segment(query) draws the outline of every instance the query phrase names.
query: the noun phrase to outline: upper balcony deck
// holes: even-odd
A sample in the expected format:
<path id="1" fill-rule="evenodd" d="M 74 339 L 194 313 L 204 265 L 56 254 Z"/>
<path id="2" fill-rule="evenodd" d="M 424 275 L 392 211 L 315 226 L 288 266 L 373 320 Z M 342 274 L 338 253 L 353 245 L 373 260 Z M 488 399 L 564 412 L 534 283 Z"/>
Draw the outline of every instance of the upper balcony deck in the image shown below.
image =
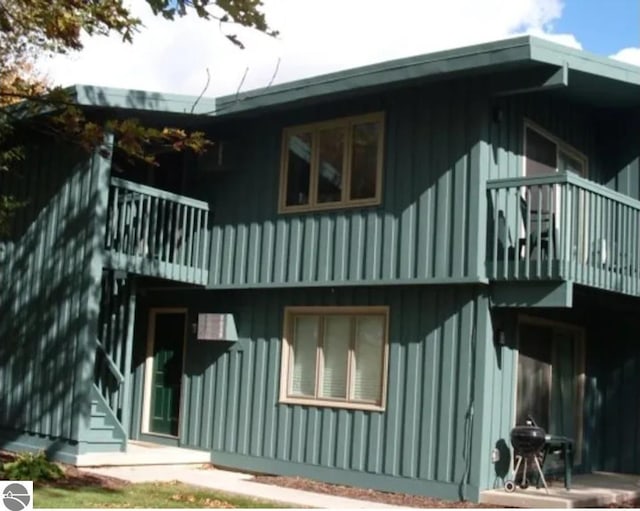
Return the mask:
<path id="1" fill-rule="evenodd" d="M 488 201 L 488 227 L 487 276 L 492 281 L 568 281 L 578 284 L 636 296 L 640 294 L 640 202 L 622 194 L 571 173 L 558 173 L 553 175 L 492 180 L 487 183 Z"/>
<path id="2" fill-rule="evenodd" d="M 162 278 L 206 286 L 209 276 L 210 230 L 210 209 L 208 203 L 155 188 L 112 177 L 110 185 L 105 245 L 107 256 L 107 267 L 146 276 Z"/>

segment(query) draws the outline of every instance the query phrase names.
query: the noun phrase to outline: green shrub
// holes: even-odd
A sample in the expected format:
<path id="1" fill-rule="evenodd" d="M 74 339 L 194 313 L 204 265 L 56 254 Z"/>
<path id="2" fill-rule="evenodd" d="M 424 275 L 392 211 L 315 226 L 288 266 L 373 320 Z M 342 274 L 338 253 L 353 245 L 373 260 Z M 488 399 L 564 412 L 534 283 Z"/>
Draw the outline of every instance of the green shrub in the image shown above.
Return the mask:
<path id="1" fill-rule="evenodd" d="M 29 453 L 24 453 L 17 456 L 13 461 L 2 464 L 1 470 L 4 474 L 4 477 L 9 480 L 48 481 L 61 478 L 64 474 L 63 470 L 56 464 L 48 460 L 44 452 L 38 452 L 37 454 Z"/>

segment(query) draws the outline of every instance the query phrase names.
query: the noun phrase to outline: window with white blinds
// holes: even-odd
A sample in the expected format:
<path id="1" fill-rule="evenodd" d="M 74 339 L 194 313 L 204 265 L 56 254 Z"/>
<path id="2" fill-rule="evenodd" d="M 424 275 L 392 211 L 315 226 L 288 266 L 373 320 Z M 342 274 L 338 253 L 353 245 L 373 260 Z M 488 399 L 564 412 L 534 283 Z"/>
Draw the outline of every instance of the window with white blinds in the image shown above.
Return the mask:
<path id="1" fill-rule="evenodd" d="M 283 365 L 281 392 L 282 401 L 354 408 L 383 409 L 386 371 L 388 309 L 384 307 L 292 307 L 285 310 L 285 337 L 283 345 Z"/>

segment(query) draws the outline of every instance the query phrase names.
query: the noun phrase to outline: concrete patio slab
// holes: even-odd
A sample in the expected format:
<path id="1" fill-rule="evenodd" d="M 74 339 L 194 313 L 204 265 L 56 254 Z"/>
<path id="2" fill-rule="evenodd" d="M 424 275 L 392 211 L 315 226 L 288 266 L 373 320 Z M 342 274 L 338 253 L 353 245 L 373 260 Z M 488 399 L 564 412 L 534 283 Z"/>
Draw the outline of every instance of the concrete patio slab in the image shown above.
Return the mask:
<path id="1" fill-rule="evenodd" d="M 527 508 L 574 508 L 597 507 L 620 504 L 627 501 L 640 498 L 640 475 L 634 475 L 600 472 L 574 476 L 571 490 L 565 490 L 562 482 L 554 482 L 549 488 L 548 494 L 544 489 L 537 489 L 531 486 L 525 490 L 518 488 L 512 493 L 508 493 L 503 488 L 481 492 L 480 502 L 496 506 L 503 506 Z"/>

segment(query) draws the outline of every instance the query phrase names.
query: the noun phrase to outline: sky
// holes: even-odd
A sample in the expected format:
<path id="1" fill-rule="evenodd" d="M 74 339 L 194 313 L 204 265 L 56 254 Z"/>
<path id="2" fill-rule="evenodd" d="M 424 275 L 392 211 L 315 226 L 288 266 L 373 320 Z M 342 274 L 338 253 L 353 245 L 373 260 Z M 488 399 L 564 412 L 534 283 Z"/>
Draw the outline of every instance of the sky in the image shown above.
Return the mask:
<path id="1" fill-rule="evenodd" d="M 75 83 L 195 95 L 214 97 L 377 62 L 525 34 L 537 35 L 573 47 L 640 65 L 640 0 L 264 0 L 264 11 L 270 26 L 280 32 L 278 39 L 234 25 L 223 26 L 188 16 L 172 23 L 153 16 L 144 0 L 126 0 L 132 11 L 142 19 L 146 26 L 136 37 L 133 44 L 123 43 L 116 37 L 85 38 L 85 49 L 77 54 L 42 61 L 41 66 L 55 84 L 70 85 Z M 245 46 L 244 50 L 237 48 L 223 34 L 237 34 Z"/>

